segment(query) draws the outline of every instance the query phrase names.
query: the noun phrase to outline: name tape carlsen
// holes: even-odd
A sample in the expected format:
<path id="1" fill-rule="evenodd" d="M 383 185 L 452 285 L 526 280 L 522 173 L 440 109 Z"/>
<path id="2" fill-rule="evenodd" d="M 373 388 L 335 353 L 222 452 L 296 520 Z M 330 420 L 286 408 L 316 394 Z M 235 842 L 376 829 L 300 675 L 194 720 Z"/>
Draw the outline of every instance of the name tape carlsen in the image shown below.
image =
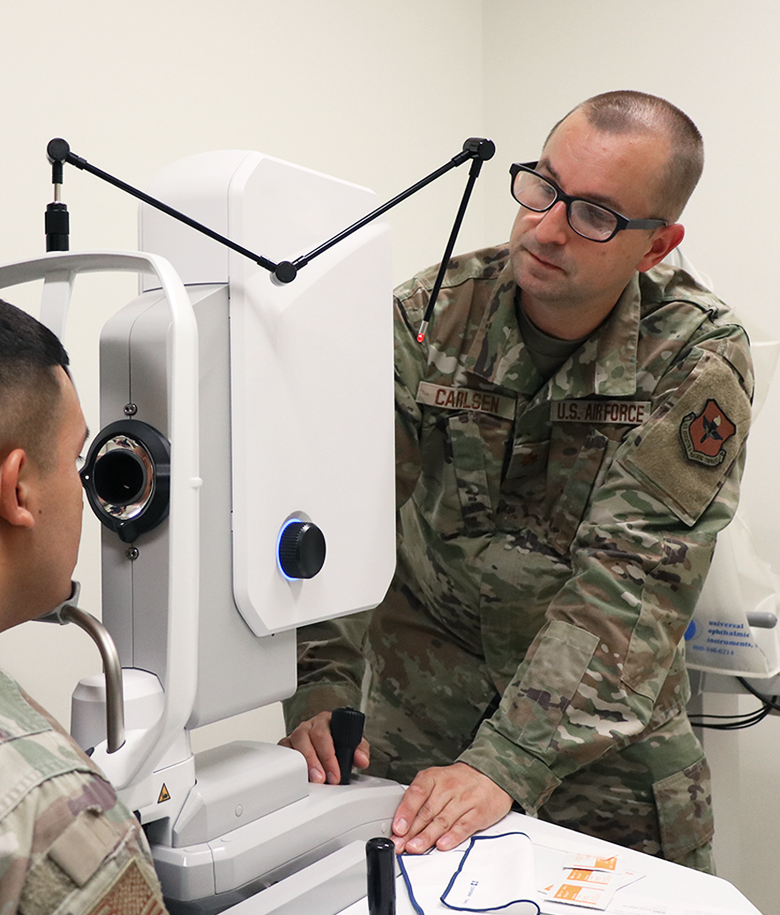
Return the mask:
<path id="1" fill-rule="evenodd" d="M 493 392 L 486 392 L 465 388 L 457 388 L 439 385 L 422 381 L 418 387 L 416 402 L 445 409 L 486 413 L 509 419 L 514 419 L 516 403 L 515 398 L 497 394 Z"/>

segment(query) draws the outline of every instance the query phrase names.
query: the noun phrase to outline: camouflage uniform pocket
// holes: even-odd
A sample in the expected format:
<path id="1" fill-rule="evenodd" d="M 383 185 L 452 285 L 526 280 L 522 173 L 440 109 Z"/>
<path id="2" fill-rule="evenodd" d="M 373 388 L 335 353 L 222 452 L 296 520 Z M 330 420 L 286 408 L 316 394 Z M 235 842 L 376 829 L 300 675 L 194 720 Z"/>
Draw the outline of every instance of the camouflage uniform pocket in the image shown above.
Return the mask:
<path id="1" fill-rule="evenodd" d="M 713 825 L 708 766 L 703 756 L 683 769 L 655 781 L 651 769 L 664 770 L 673 757 L 682 760 L 693 758 L 688 753 L 697 744 L 685 717 L 681 716 L 647 737 L 644 742 L 630 746 L 620 753 L 612 752 L 565 778 L 539 810 L 540 819 L 702 871 L 714 873 L 711 852 Z"/>
<path id="2" fill-rule="evenodd" d="M 500 481 L 509 430 L 509 422 L 492 416 L 468 413 L 463 413 L 450 416 L 448 426 L 459 499 L 465 531 L 472 533 L 492 531 L 495 525 L 495 512 L 497 505 Z"/>
<path id="3" fill-rule="evenodd" d="M 556 456 L 555 449 L 551 450 L 549 476 L 551 486 L 562 486 L 560 494 L 551 511 L 548 542 L 562 554 L 567 552 L 576 534 L 590 500 L 598 474 L 610 444 L 610 438 L 593 428 L 588 434 L 572 463 L 559 460 Z"/>
<path id="4" fill-rule="evenodd" d="M 422 516 L 429 520 L 445 538 L 460 534 L 463 528 L 457 481 L 448 426 L 449 417 L 438 411 L 428 410 L 424 412 L 420 433 L 420 473 L 412 493 L 412 501 Z"/>
<path id="5" fill-rule="evenodd" d="M 663 857 L 674 862 L 705 871 L 712 871 L 710 844 L 714 833 L 714 825 L 711 801 L 710 768 L 705 758 L 679 772 L 652 784 L 658 814 L 660 841 Z"/>
<path id="6" fill-rule="evenodd" d="M 515 442 L 502 488 L 502 495 L 532 502 L 540 501 L 545 497 L 547 482 L 546 474 L 550 444 L 549 439 L 541 442 Z"/>

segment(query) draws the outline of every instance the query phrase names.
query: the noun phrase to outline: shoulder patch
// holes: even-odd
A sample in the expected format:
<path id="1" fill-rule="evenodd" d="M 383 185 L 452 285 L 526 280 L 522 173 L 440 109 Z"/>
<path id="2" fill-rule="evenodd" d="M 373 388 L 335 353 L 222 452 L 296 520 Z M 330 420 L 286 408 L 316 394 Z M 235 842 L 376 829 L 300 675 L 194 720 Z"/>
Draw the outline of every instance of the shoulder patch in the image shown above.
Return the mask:
<path id="1" fill-rule="evenodd" d="M 151 866 L 145 862 L 141 863 L 138 858 L 133 858 L 127 864 L 99 903 L 91 910 L 90 915 L 166 915 L 166 911 L 157 882 L 151 874 Z"/>
<path id="2" fill-rule="evenodd" d="M 687 459 L 712 467 L 717 466 L 722 463 L 726 456 L 725 444 L 738 430 L 715 399 L 708 399 L 704 407 L 698 415 L 692 412 L 685 416 L 680 425 L 680 436 Z"/>
<path id="3" fill-rule="evenodd" d="M 732 365 L 718 354 L 709 352 L 704 355 L 671 401 L 656 411 L 645 424 L 634 429 L 619 460 L 627 469 L 641 480 L 683 522 L 692 527 L 717 494 L 741 450 L 749 430 L 751 415 L 750 402 Z"/>

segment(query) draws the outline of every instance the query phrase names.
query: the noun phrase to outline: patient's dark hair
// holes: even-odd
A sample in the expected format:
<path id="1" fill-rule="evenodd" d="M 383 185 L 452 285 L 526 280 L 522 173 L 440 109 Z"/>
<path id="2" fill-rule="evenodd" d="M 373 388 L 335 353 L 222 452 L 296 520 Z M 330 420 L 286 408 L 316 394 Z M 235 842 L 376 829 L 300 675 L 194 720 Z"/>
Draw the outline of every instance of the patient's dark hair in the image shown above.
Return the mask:
<path id="1" fill-rule="evenodd" d="M 54 436 L 56 435 L 62 391 L 54 369 L 59 366 L 67 372 L 69 358 L 58 338 L 47 328 L 27 313 L 0 299 L 0 461 L 14 449 L 21 448 L 43 468 L 47 467 L 55 452 Z"/>

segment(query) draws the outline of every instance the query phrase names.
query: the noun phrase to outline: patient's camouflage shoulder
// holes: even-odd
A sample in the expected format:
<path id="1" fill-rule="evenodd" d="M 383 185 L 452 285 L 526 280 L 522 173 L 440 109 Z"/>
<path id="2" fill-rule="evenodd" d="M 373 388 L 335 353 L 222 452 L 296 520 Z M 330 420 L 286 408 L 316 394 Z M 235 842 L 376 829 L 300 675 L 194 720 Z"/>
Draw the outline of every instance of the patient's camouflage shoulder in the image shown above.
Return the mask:
<path id="1" fill-rule="evenodd" d="M 41 709 L 25 697 L 12 679 L 0 673 L 0 914 L 42 915 L 62 910 L 74 915 L 102 911 L 124 915 L 165 913 L 160 886 L 151 863 L 148 846 L 139 822 L 118 799 L 110 783 L 61 728 Z"/>

